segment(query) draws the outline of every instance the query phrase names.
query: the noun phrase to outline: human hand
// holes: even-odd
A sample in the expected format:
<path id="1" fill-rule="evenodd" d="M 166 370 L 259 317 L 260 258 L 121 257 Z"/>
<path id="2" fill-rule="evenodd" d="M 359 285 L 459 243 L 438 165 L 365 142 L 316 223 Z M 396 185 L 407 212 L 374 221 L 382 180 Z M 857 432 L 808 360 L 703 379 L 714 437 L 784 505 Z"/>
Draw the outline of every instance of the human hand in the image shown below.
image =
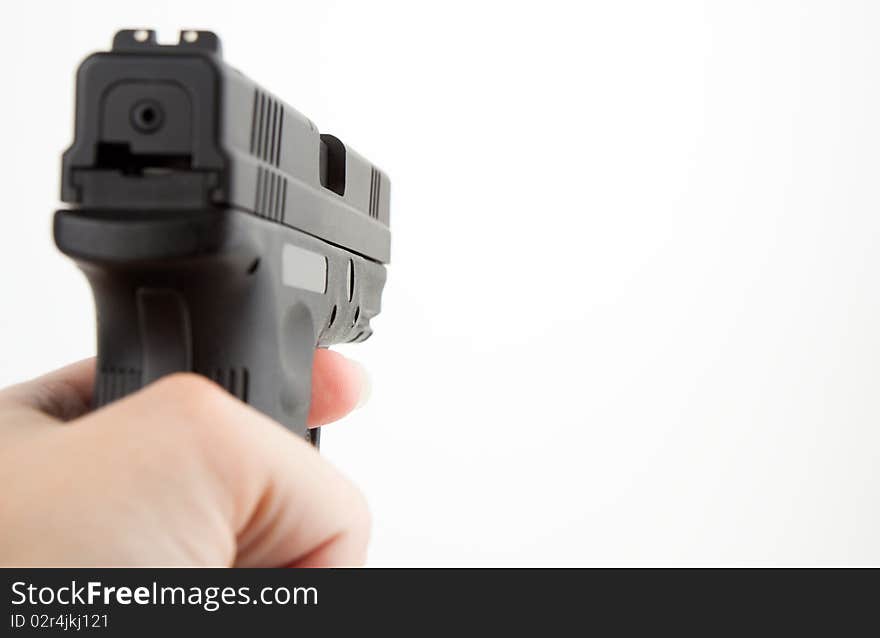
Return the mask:
<path id="1" fill-rule="evenodd" d="M 334 566 L 363 564 L 369 532 L 369 513 L 361 493 L 306 442 L 204 378 L 191 374 L 171 375 L 109 406 L 89 413 L 95 364 L 92 358 L 0 392 L 0 565 L 157 566 Z M 367 387 L 359 367 L 335 352 L 318 349 L 314 361 L 310 427 L 338 419 L 356 407 Z"/>

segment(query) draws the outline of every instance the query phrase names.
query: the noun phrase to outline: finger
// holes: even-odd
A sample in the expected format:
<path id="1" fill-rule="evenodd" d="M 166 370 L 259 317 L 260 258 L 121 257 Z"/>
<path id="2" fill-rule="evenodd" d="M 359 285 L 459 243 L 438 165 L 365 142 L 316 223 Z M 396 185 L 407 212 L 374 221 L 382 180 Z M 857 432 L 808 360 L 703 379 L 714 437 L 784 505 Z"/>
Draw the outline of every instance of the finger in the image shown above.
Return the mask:
<path id="1" fill-rule="evenodd" d="M 370 388 L 369 380 L 363 367 L 359 364 L 335 352 L 319 348 L 315 353 L 313 369 L 311 402 L 308 420 L 309 427 L 315 427 L 336 421 L 364 403 L 368 397 Z"/>
<path id="2" fill-rule="evenodd" d="M 32 380 L 8 388 L 0 392 L 0 404 L 8 408 L 12 406 L 38 412 L 54 420 L 68 421 L 79 417 L 89 411 L 91 403 L 95 372 L 95 358 L 90 358 L 69 365 Z"/>
<path id="3" fill-rule="evenodd" d="M 119 462 L 114 489 L 134 490 L 139 499 L 160 499 L 149 510 L 166 514 L 146 518 L 143 525 L 154 525 L 157 538 L 177 530 L 179 545 L 192 546 L 194 539 L 207 539 L 219 520 L 224 521 L 236 549 L 227 559 L 230 564 L 265 567 L 304 564 L 312 566 L 358 565 L 364 562 L 369 531 L 369 515 L 361 493 L 306 442 L 203 378 L 187 374 L 166 378 L 87 418 L 94 432 L 101 432 L 107 440 L 90 444 L 92 449 L 102 449 Z M 67 431 L 85 431 L 84 425 Z M 151 486 L 146 496 L 145 485 Z"/>
<path id="4" fill-rule="evenodd" d="M 70 365 L 37 378 L 0 391 L 0 404 L 9 411 L 10 406 L 21 407 L 39 412 L 49 417 L 46 422 L 74 420 L 90 411 L 95 374 L 95 358 L 90 358 Z M 313 367 L 312 398 L 308 420 L 310 427 L 320 426 L 339 419 L 364 403 L 369 393 L 369 381 L 361 365 L 337 353 L 320 348 L 315 354 Z"/>

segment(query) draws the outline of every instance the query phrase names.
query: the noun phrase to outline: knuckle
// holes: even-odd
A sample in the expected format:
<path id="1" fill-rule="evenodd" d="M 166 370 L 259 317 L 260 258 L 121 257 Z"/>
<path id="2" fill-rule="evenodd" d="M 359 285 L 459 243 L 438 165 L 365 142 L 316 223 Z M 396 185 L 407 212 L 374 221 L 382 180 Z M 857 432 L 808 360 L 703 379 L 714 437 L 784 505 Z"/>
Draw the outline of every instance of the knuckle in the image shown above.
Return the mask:
<path id="1" fill-rule="evenodd" d="M 223 421 L 222 416 L 230 403 L 230 398 L 224 390 L 207 378 L 197 374 L 196 373 L 175 373 L 161 379 L 154 384 L 155 399 L 161 402 L 163 407 L 173 410 L 184 423 L 195 426 L 215 424 L 219 421 Z"/>
<path id="2" fill-rule="evenodd" d="M 239 422 L 241 415 L 236 401 L 222 388 L 204 376 L 188 372 L 179 372 L 163 377 L 150 386 L 152 394 L 149 398 L 150 404 L 156 405 L 154 413 L 163 412 L 165 417 L 156 420 L 156 425 L 172 436 L 165 437 L 190 450 L 198 450 L 205 461 L 228 458 L 241 450 L 243 443 Z"/>
<path id="3" fill-rule="evenodd" d="M 356 499 L 351 511 L 351 520 L 347 534 L 349 537 L 352 549 L 352 565 L 362 565 L 366 563 L 369 543 L 371 536 L 371 527 L 372 523 L 370 511 L 365 497 L 358 490 Z"/>
<path id="4" fill-rule="evenodd" d="M 155 390 L 161 394 L 165 400 L 182 407 L 204 408 L 208 404 L 215 402 L 222 393 L 221 389 L 211 381 L 197 373 L 181 372 L 172 374 L 161 379 L 154 384 Z"/>
<path id="5" fill-rule="evenodd" d="M 351 533 L 356 537 L 361 540 L 365 547 L 370 538 L 372 523 L 372 517 L 367 499 L 361 491 L 352 485 L 352 494 L 350 507 Z"/>

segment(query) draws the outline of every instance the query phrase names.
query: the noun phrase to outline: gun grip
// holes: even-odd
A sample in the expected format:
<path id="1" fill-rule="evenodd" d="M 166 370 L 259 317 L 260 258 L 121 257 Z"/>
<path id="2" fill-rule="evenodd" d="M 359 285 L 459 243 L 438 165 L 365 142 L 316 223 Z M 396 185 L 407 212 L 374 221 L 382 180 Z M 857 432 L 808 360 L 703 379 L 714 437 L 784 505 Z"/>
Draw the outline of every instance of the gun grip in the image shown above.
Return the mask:
<path id="1" fill-rule="evenodd" d="M 253 216 L 231 211 L 136 216 L 128 213 L 117 217 L 60 211 L 55 220 L 55 239 L 61 249 L 74 258 L 90 282 L 96 306 L 98 359 L 94 401 L 96 408 L 105 405 L 173 372 L 196 372 L 214 381 L 230 393 L 314 443 L 318 437 L 305 426 L 310 406 L 313 355 L 331 303 L 326 295 L 284 284 L 282 267 L 284 247 L 294 241 L 313 241 Z"/>
<path id="2" fill-rule="evenodd" d="M 154 271 L 149 267 L 96 269 L 85 267 L 96 301 L 98 353 L 95 405 L 101 407 L 174 372 L 194 372 L 210 379 L 233 395 L 316 444 L 318 436 L 306 428 L 311 395 L 311 374 L 316 340 L 314 314 L 308 304 L 289 295 L 283 301 L 269 293 L 272 287 L 244 277 L 244 271 L 216 256 L 197 266 L 183 262 L 167 266 L 175 272 L 172 282 L 164 271 Z"/>

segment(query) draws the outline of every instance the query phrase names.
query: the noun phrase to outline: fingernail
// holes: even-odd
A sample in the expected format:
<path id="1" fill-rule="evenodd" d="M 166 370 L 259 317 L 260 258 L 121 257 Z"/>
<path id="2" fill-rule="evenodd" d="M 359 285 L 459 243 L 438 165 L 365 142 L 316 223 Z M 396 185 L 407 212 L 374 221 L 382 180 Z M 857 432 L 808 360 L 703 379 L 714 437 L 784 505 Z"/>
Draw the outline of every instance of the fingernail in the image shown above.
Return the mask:
<path id="1" fill-rule="evenodd" d="M 360 362 L 349 359 L 351 363 L 358 372 L 360 379 L 360 388 L 359 397 L 355 407 L 355 409 L 359 409 L 367 403 L 372 393 L 372 385 L 371 378 L 365 367 Z"/>

